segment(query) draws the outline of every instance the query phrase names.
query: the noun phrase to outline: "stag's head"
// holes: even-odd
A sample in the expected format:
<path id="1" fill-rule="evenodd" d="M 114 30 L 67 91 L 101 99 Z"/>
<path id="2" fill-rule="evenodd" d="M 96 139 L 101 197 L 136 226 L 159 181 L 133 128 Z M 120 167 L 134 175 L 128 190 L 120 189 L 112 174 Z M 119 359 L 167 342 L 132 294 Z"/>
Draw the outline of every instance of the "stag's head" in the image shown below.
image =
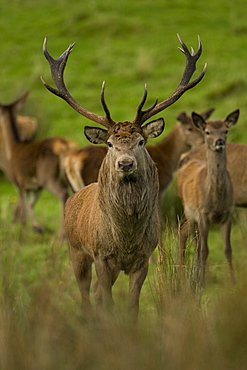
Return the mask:
<path id="1" fill-rule="evenodd" d="M 145 148 L 146 143 L 149 138 L 154 138 L 160 135 L 163 131 L 165 123 L 162 117 L 158 119 L 142 125 L 142 121 L 140 116 L 143 112 L 141 109 L 145 102 L 147 94 L 146 85 L 143 98 L 137 109 L 137 115 L 133 121 L 117 122 L 113 121 L 112 119 L 104 98 L 104 83 L 102 87 L 101 99 L 102 105 L 106 113 L 107 123 L 104 124 L 106 128 L 93 127 L 85 126 L 84 131 L 85 135 L 90 142 L 94 144 L 106 144 L 108 147 L 108 156 L 114 164 L 116 172 L 117 171 L 125 176 L 133 173 L 138 167 L 138 161 L 140 164 L 144 151 L 147 155 Z"/>
<path id="2" fill-rule="evenodd" d="M 192 49 L 192 54 L 188 49 L 179 36 L 178 37 L 183 48 L 178 48 L 186 55 L 186 64 L 183 75 L 177 88 L 171 96 L 158 104 L 158 99 L 149 109 L 142 110 L 147 98 L 147 87 L 145 87 L 143 98 L 138 106 L 136 115 L 133 121 L 127 122 L 115 122 L 112 118 L 104 97 L 104 92 L 105 84 L 103 83 L 101 94 L 101 102 L 106 116 L 100 116 L 87 110 L 83 107 L 71 96 L 66 87 L 64 82 L 63 75 L 68 57 L 73 48 L 74 44 L 71 44 L 67 50 L 56 60 L 51 57 L 47 50 L 47 39 L 45 38 L 43 48 L 44 54 L 50 65 L 52 77 L 58 89 L 56 89 L 46 84 L 41 77 L 43 83 L 47 89 L 64 100 L 79 113 L 85 117 L 105 127 L 106 128 L 90 127 L 86 126 L 84 130 L 85 134 L 89 141 L 95 144 L 108 144 L 108 156 L 111 156 L 115 164 L 115 168 L 118 172 L 126 174 L 132 172 L 137 168 L 138 156 L 146 152 L 145 145 L 149 138 L 154 138 L 160 135 L 164 128 L 164 120 L 160 118 L 154 121 L 144 124 L 149 118 L 162 111 L 181 97 L 184 92 L 198 84 L 205 74 L 206 66 L 200 76 L 193 81 L 189 82 L 196 68 L 196 63 L 202 52 L 202 44 L 198 36 L 199 46 L 197 52 Z"/>

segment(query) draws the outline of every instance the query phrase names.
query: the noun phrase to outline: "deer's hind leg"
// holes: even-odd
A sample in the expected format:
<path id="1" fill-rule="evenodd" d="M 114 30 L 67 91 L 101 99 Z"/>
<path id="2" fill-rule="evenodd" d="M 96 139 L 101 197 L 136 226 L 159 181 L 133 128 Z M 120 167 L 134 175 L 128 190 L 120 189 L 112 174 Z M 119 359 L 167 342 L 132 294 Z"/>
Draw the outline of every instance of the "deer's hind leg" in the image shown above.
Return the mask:
<path id="1" fill-rule="evenodd" d="M 186 245 L 189 233 L 189 227 L 188 222 L 185 217 L 179 222 L 178 231 L 178 256 L 179 264 L 182 265 L 185 263 L 185 257 Z"/>
<path id="2" fill-rule="evenodd" d="M 92 307 L 90 300 L 90 289 L 92 277 L 92 267 L 93 259 L 87 254 L 83 250 L 79 250 L 74 248 L 70 246 L 70 256 L 74 272 L 77 282 L 81 295 L 83 312 L 87 314 L 91 313 Z"/>

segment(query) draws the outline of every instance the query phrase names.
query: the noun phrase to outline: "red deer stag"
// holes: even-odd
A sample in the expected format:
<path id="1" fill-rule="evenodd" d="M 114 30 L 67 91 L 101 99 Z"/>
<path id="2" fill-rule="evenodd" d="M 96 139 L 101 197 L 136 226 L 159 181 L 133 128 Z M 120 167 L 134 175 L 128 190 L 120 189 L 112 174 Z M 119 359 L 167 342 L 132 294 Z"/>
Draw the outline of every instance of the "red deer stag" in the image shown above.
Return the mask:
<path id="1" fill-rule="evenodd" d="M 205 276 L 206 263 L 209 251 L 208 246 L 208 233 L 211 224 L 220 224 L 224 245 L 224 250 L 229 266 L 232 281 L 235 281 L 232 263 L 232 251 L 230 239 L 231 225 L 231 214 L 233 206 L 233 193 L 231 181 L 227 169 L 226 144 L 228 129 L 237 123 L 239 115 L 238 109 L 227 116 L 225 120 L 206 121 L 198 114 L 192 113 L 193 123 L 204 133 L 206 150 L 206 161 L 197 160 L 193 158 L 189 161 L 182 162 L 178 171 L 178 191 L 184 205 L 184 211 L 187 221 L 183 221 L 180 226 L 179 233 L 179 244 L 180 261 L 183 262 L 187 238 L 190 231 L 193 231 L 194 239 L 196 245 L 198 265 L 201 265 L 201 283 L 204 284 Z"/>
<path id="2" fill-rule="evenodd" d="M 59 198 L 63 206 L 68 197 L 68 186 L 62 180 L 62 169 L 61 164 L 63 157 L 68 151 L 76 148 L 76 144 L 66 139 L 58 137 L 27 141 L 20 141 L 17 125 L 17 116 L 16 111 L 25 101 L 27 94 L 26 93 L 11 104 L 6 105 L 0 104 L 0 126 L 3 137 L 3 147 L 5 159 L 5 174 L 16 187 L 18 191 L 19 197 L 18 205 L 17 209 L 20 213 L 21 229 L 21 238 L 23 241 L 24 227 L 28 213 L 30 216 L 34 230 L 41 232 L 44 231 L 35 218 L 33 210 L 34 205 L 43 188 L 47 190 Z"/>
<path id="3" fill-rule="evenodd" d="M 191 55 L 185 44 L 179 39 L 182 46 L 182 51 L 186 56 L 187 63 L 181 80 L 175 92 L 167 99 L 158 104 L 157 100 L 150 109 L 142 110 L 148 94 L 145 86 L 144 95 L 138 107 L 135 119 L 130 122 L 116 122 L 112 119 L 104 97 L 104 83 L 101 94 L 101 102 L 105 112 L 105 116 L 100 116 L 87 110 L 74 100 L 66 88 L 63 78 L 64 69 L 69 55 L 73 47 L 73 43 L 56 61 L 51 57 L 47 50 L 45 38 L 44 47 L 44 53 L 50 65 L 52 76 L 57 88 L 53 88 L 42 81 L 48 90 L 62 98 L 79 113 L 85 117 L 105 127 L 106 129 L 85 126 L 84 132 L 89 141 L 96 144 L 107 144 L 108 150 L 99 171 L 98 182 L 88 185 L 70 197 L 66 204 L 65 211 L 65 228 L 70 248 L 70 255 L 78 285 L 81 293 L 83 308 L 87 311 L 91 312 L 91 305 L 89 295 L 92 273 L 92 263 L 94 262 L 98 280 L 94 287 L 96 306 L 111 307 L 113 303 L 112 292 L 112 287 L 122 269 L 129 277 L 129 307 L 132 318 L 136 321 L 138 314 L 140 292 L 148 270 L 148 260 L 158 242 L 160 227 L 158 211 L 158 176 L 156 167 L 145 147 L 147 139 L 157 137 L 163 132 L 164 122 L 161 118 L 143 125 L 145 121 L 172 104 L 179 99 L 184 92 L 198 84 L 205 74 L 205 68 L 198 78 L 193 81 L 189 82 L 195 70 L 196 63 L 201 53 L 201 42 L 198 53 Z"/>

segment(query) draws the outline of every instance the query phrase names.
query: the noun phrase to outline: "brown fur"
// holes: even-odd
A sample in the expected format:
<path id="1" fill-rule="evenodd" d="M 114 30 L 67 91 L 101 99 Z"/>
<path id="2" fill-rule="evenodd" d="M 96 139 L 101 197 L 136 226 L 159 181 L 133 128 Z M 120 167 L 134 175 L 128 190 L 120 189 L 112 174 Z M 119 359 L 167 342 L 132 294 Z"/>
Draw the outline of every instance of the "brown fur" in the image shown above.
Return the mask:
<path id="1" fill-rule="evenodd" d="M 225 252 L 228 262 L 231 274 L 232 280 L 234 280 L 234 276 L 232 264 L 232 252 L 230 240 L 231 222 L 231 215 L 233 204 L 233 194 L 231 181 L 227 169 L 226 148 L 226 141 L 228 129 L 238 121 L 239 110 L 229 114 L 225 121 L 213 121 L 205 122 L 201 116 L 194 114 L 193 118 L 195 125 L 204 132 L 205 138 L 206 153 L 207 161 L 192 159 L 183 163 L 178 170 L 178 191 L 184 205 L 184 210 L 187 221 L 182 223 L 179 230 L 180 236 L 180 258 L 183 259 L 189 228 L 193 229 L 198 228 L 198 235 L 194 235 L 196 241 L 196 245 L 198 256 L 198 263 L 201 258 L 202 266 L 202 271 L 201 280 L 204 284 L 206 262 L 208 254 L 208 235 L 210 224 L 220 224 L 221 226 L 224 243 Z"/>
<path id="2" fill-rule="evenodd" d="M 95 294 L 96 305 L 100 305 L 103 301 L 106 306 L 112 305 L 112 286 L 121 270 L 130 276 L 130 293 L 129 304 L 133 317 L 136 318 L 138 310 L 140 291 L 148 270 L 148 260 L 158 242 L 160 227 L 158 212 L 158 176 L 156 167 L 145 148 L 140 142 L 144 141 L 145 133 L 140 134 L 125 127 L 125 129 L 114 133 L 109 137 L 113 147 L 109 149 L 100 169 L 97 183 L 93 183 L 85 187 L 70 197 L 66 204 L 65 211 L 65 228 L 70 246 L 70 253 L 75 273 L 82 297 L 83 307 L 86 311 L 90 309 L 89 290 L 91 279 L 91 266 L 94 261 L 99 283 L 96 283 Z M 120 170 L 122 164 L 133 161 L 133 166 L 131 170 Z"/>

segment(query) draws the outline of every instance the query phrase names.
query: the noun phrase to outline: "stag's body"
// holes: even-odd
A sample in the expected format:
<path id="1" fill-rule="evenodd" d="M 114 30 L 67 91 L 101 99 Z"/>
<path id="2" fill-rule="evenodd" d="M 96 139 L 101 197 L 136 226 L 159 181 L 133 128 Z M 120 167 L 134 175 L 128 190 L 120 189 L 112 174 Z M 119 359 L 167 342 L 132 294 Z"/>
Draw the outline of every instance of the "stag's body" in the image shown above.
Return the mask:
<path id="1" fill-rule="evenodd" d="M 89 303 L 89 289 L 91 277 L 91 265 L 94 261 L 99 283 L 95 292 L 96 304 L 100 304 L 102 300 L 109 305 L 112 301 L 111 288 L 121 269 L 130 276 L 130 299 L 129 303 L 132 313 L 135 317 L 137 313 L 140 290 L 148 270 L 148 259 L 157 245 L 160 229 L 158 210 L 158 179 L 157 170 L 146 149 L 138 147 L 138 141 L 142 140 L 142 136 L 130 133 L 117 139 L 117 156 L 113 155 L 114 149 L 108 151 L 100 169 L 97 183 L 90 184 L 75 194 L 67 201 L 65 211 L 65 228 L 70 246 L 70 251 L 75 273 L 80 288 L 84 309 Z M 118 171 L 119 163 L 131 161 L 135 162 L 135 171 Z"/>
<path id="2" fill-rule="evenodd" d="M 101 94 L 101 100 L 106 116 L 100 116 L 87 110 L 75 101 L 68 91 L 63 80 L 64 69 L 69 55 L 72 50 L 73 44 L 56 60 L 51 57 L 46 48 L 46 39 L 44 43 L 44 54 L 50 64 L 52 76 L 58 89 L 54 89 L 43 81 L 48 90 L 62 98 L 78 112 L 89 119 L 105 126 L 107 130 L 94 127 L 85 127 L 84 132 L 89 141 L 96 144 L 108 144 L 108 150 L 99 172 L 98 183 L 91 184 L 77 192 L 67 201 L 65 209 L 65 227 L 70 247 L 70 252 L 75 274 L 81 293 L 84 309 L 91 309 L 89 294 L 92 274 L 91 267 L 94 261 L 98 280 L 95 287 L 95 297 L 97 306 L 102 303 L 106 306 L 112 305 L 112 287 L 121 269 L 130 277 L 129 292 L 129 305 L 134 321 L 137 318 L 140 292 L 148 270 L 148 260 L 152 252 L 156 247 L 160 233 L 160 227 L 158 209 L 158 190 L 159 186 L 157 170 L 145 147 L 147 140 L 158 136 L 162 133 L 164 126 L 163 118 L 143 125 L 148 119 L 172 104 L 186 91 L 200 82 L 204 75 L 205 69 L 198 78 L 193 81 L 189 82 L 191 77 L 195 70 L 195 65 L 202 51 L 201 42 L 197 53 L 190 54 L 185 44 L 179 39 L 183 47 L 182 52 L 186 55 L 187 63 L 181 80 L 175 92 L 168 98 L 160 103 L 156 101 L 150 108 L 143 110 L 147 95 L 147 88 L 137 110 L 136 116 L 132 122 L 113 122 L 104 98 L 104 83 Z"/>
<path id="3" fill-rule="evenodd" d="M 0 105 L 0 125 L 3 139 L 4 164 L 2 168 L 5 174 L 16 187 L 19 195 L 18 205 L 16 211 L 15 218 L 20 219 L 22 226 L 22 236 L 27 217 L 29 213 L 33 227 L 38 232 L 44 231 L 38 223 L 34 216 L 33 207 L 37 200 L 40 194 L 42 189 L 46 189 L 60 199 L 63 207 L 68 196 L 68 187 L 63 181 L 63 177 L 61 165 L 63 157 L 69 150 L 75 149 L 76 145 L 68 140 L 61 138 L 51 138 L 38 140 L 24 141 L 20 141 L 16 118 L 16 109 L 26 99 L 26 94 L 12 104 L 6 105 Z"/>
<path id="4" fill-rule="evenodd" d="M 210 225 L 215 224 L 220 224 L 224 243 L 224 249 L 229 266 L 232 279 L 234 281 L 234 276 L 232 264 L 232 252 L 230 240 L 231 222 L 231 214 L 233 206 L 233 192 L 230 177 L 227 168 L 226 150 L 225 148 L 228 128 L 235 124 L 238 118 L 239 112 L 235 111 L 227 117 L 225 121 L 213 121 L 205 122 L 202 117 L 196 114 L 192 114 L 195 123 L 205 134 L 206 157 L 207 161 L 202 161 L 195 159 L 182 163 L 178 171 L 178 191 L 184 205 L 184 212 L 188 223 L 183 222 L 180 227 L 180 258 L 183 259 L 189 230 L 192 229 L 194 232 L 199 263 L 201 258 L 202 269 L 201 282 L 204 283 L 206 263 L 209 251 L 208 246 L 208 234 Z M 196 235 L 196 229 L 198 229 L 198 234 Z"/>

